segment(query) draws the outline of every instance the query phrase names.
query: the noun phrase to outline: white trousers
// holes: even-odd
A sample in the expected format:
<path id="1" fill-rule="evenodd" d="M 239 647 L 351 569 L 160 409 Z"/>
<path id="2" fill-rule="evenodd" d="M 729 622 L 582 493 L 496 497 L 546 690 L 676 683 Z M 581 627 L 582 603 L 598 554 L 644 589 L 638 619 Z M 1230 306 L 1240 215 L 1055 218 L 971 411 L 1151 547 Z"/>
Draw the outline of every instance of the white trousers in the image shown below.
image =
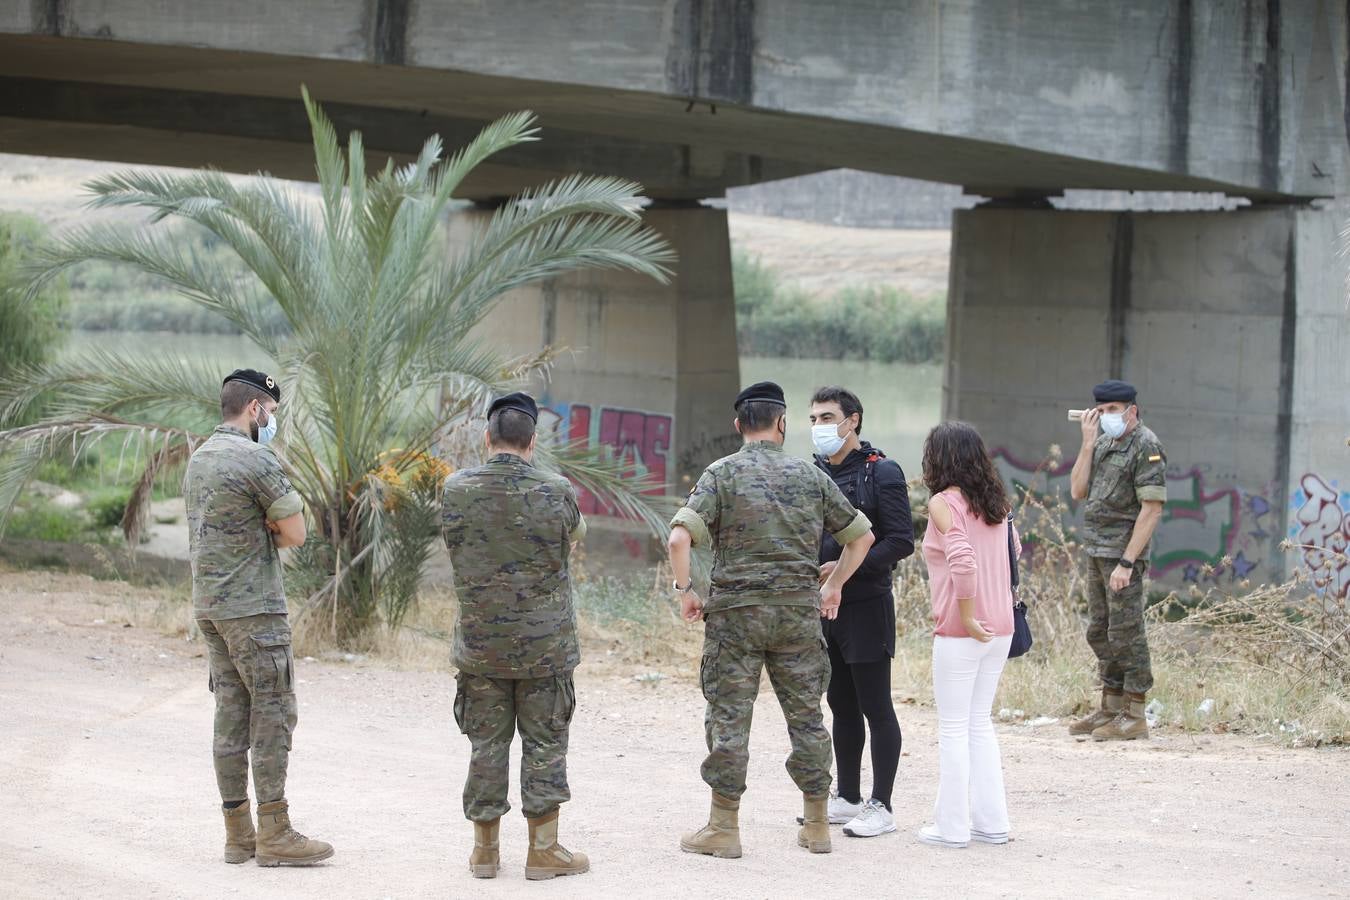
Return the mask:
<path id="1" fill-rule="evenodd" d="M 972 828 L 991 834 L 1007 834 L 1009 827 L 1000 751 L 991 720 L 991 709 L 1001 673 L 1005 665 L 1012 636 L 999 636 L 984 644 L 972 638 L 935 636 L 933 646 L 933 684 L 939 722 L 939 784 L 935 810 L 935 826 L 944 840 L 968 842 Z"/>

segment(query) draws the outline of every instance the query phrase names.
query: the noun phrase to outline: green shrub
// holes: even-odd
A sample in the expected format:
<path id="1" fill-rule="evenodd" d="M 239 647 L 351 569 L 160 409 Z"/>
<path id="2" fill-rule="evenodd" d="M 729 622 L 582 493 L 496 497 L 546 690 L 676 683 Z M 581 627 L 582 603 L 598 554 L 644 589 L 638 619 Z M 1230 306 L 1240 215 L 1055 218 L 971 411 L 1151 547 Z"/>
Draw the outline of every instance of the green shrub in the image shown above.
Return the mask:
<path id="1" fill-rule="evenodd" d="M 38 540 L 58 542 L 68 542 L 76 540 L 86 528 L 87 520 L 82 510 L 68 509 L 47 505 L 37 505 L 26 509 L 18 509 L 9 517 L 5 530 L 5 538 Z"/>
<path id="2" fill-rule="evenodd" d="M 0 213 L 0 376 L 16 367 L 38 365 L 51 356 L 63 337 L 60 321 L 61 313 L 66 301 L 66 289 L 64 283 L 57 281 L 30 300 L 26 295 L 26 285 L 22 269 L 35 246 L 43 239 L 44 229 L 38 221 L 28 216 L 15 213 Z"/>
<path id="3" fill-rule="evenodd" d="M 776 273 L 757 259 L 740 252 L 733 254 L 733 281 L 736 293 L 738 341 L 740 351 L 747 355 L 837 359 L 844 358 L 882 362 L 926 363 L 942 359 L 945 336 L 945 297 L 938 295 L 917 297 L 884 285 L 844 288 L 828 299 L 813 298 L 799 289 L 783 286 Z"/>
<path id="4" fill-rule="evenodd" d="M 110 528 L 120 526 L 128 501 L 128 495 L 125 489 L 109 488 L 91 497 L 86 507 L 93 524 L 100 528 Z"/>

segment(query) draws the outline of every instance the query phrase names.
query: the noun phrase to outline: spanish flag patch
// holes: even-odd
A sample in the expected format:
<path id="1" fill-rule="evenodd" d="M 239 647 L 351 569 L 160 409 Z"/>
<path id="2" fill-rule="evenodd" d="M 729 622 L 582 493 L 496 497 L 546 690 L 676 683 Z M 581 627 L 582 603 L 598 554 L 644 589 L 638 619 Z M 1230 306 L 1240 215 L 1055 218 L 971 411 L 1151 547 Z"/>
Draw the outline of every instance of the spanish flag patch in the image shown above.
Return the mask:
<path id="1" fill-rule="evenodd" d="M 1154 463 L 1162 461 L 1162 456 L 1158 454 L 1148 456 L 1148 463 Z"/>

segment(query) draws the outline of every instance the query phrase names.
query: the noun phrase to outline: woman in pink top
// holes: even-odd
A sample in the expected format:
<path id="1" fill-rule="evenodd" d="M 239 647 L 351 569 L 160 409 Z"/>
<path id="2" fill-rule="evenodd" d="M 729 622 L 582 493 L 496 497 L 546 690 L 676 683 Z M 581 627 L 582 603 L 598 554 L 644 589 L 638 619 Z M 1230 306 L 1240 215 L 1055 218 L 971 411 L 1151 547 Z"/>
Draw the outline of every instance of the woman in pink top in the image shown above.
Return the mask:
<path id="1" fill-rule="evenodd" d="M 923 450 L 923 477 L 931 495 L 923 551 L 929 574 L 934 623 L 933 682 L 939 720 L 940 769 L 934 824 L 920 829 L 919 840 L 940 846 L 964 848 L 971 839 L 996 844 L 1007 843 L 1009 828 L 999 748 L 989 712 L 1008 653 L 1013 627 L 1009 550 L 1010 504 L 1001 479 L 976 429 L 963 422 L 946 422 L 931 430 Z"/>

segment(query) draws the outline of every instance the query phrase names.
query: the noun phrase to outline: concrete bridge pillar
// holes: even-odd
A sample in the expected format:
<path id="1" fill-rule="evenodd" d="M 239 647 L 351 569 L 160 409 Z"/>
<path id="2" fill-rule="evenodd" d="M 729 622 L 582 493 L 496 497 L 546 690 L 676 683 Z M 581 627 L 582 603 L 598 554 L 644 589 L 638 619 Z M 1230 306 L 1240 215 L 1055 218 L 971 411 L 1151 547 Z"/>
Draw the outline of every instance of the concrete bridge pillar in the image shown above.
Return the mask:
<path id="1" fill-rule="evenodd" d="M 1338 252 L 1340 214 L 1329 210 L 1277 206 L 1228 212 L 1122 213 L 980 208 L 954 214 L 944 415 L 969 420 L 979 427 L 1009 481 L 1068 493 L 1067 474 L 1081 439 L 1064 410 L 1090 405 L 1092 384 L 1112 376 L 1137 384 L 1143 420 L 1161 437 L 1169 455 L 1169 501 L 1154 552 L 1154 575 L 1172 584 L 1276 580 L 1307 563 L 1321 586 L 1343 598 L 1350 589 L 1350 566 L 1326 559 L 1350 542 L 1350 383 L 1350 313 L 1346 304 L 1346 263 Z M 1281 552 L 1286 537 L 1317 550 Z M 1054 444 L 1063 455 L 1040 469 Z"/>
<path id="2" fill-rule="evenodd" d="M 671 283 L 663 285 L 647 277 L 621 272 L 586 270 L 518 289 L 505 297 L 484 326 L 484 333 L 514 353 L 531 353 L 545 346 L 568 349 L 554 366 L 551 377 L 534 388 L 548 408 L 547 425 L 566 436 L 609 447 L 676 494 L 686 494 L 706 464 L 740 446 L 733 429 L 731 404 L 740 386 L 726 211 L 692 204 L 657 205 L 645 212 L 645 222 L 668 239 L 679 256 Z M 490 212 L 471 209 L 452 218 L 451 240 L 486 221 Z M 603 513 L 592 498 L 582 497 L 585 512 Z"/>

